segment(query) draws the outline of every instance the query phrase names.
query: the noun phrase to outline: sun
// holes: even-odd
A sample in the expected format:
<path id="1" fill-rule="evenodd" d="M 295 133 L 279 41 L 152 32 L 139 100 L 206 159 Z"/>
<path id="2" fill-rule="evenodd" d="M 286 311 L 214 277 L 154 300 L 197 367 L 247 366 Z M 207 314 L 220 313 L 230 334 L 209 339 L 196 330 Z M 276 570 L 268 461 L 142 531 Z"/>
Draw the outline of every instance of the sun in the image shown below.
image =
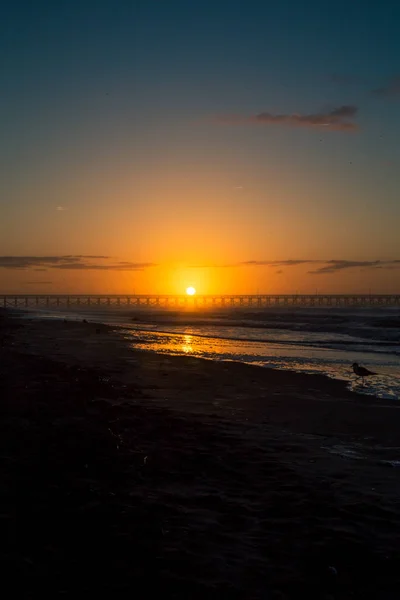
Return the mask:
<path id="1" fill-rule="evenodd" d="M 192 296 L 196 294 L 196 289 L 194 287 L 190 286 L 191 287 L 186 288 L 186 294 L 190 296 Z"/>

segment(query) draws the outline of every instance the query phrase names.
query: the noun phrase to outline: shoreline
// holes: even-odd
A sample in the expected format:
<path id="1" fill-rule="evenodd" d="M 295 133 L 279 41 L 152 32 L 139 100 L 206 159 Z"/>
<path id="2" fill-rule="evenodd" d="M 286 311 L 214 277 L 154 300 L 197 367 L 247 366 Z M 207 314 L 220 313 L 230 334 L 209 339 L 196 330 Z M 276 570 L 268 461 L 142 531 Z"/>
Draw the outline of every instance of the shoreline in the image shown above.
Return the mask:
<path id="1" fill-rule="evenodd" d="M 344 380 L 336 379 L 323 374 L 304 373 L 289 369 L 280 369 L 247 362 L 231 360 L 216 360 L 212 358 L 194 356 L 182 354 L 169 354 L 143 349 L 135 350 L 133 340 L 130 344 L 125 338 L 123 344 L 130 347 L 131 353 L 144 353 L 161 357 L 166 357 L 173 360 L 196 360 L 210 362 L 222 365 L 231 363 L 240 367 L 264 370 L 285 374 L 291 377 L 295 377 L 299 378 L 298 384 L 304 383 L 303 378 L 317 379 L 321 385 L 329 381 L 335 386 L 339 386 L 337 390 L 339 392 L 353 394 L 362 398 L 373 398 L 375 402 L 396 402 L 396 400 L 390 399 L 382 399 L 371 394 L 366 395 L 350 390 Z M 130 330 L 124 325 L 112 324 L 108 324 L 91 320 L 84 324 L 79 316 L 76 320 L 71 319 L 64 323 L 64 318 L 60 317 L 56 319 L 46 319 L 39 316 L 31 320 L 29 317 L 23 320 L 24 324 L 31 323 L 32 325 L 36 323 L 44 325 L 48 325 L 55 322 L 64 324 L 61 330 L 65 332 L 65 326 L 82 327 L 80 331 L 84 332 L 90 327 L 93 334 L 93 329 L 101 328 L 103 333 L 114 334 L 118 337 L 118 343 L 120 344 L 125 332 Z M 169 335 L 184 335 L 180 333 L 157 331 L 157 333 Z M 207 339 L 211 337 L 199 334 L 193 334 L 194 337 L 203 337 Z M 250 341 L 234 338 L 221 338 L 236 341 Z M 143 329 L 138 331 L 151 331 Z M 15 317 L 17 321 L 19 317 Z"/>
<path id="2" fill-rule="evenodd" d="M 395 401 L 385 401 L 347 391 L 343 383 L 326 378 L 241 364 L 134 351 L 114 328 L 91 323 L 6 319 L 0 314 L 0 433 L 2 476 L 1 512 L 7 532 L 1 545 L 3 561 L 15 587 L 27 598 L 43 592 L 71 597 L 105 591 L 125 599 L 143 585 L 149 592 L 169 598 L 262 600 L 266 597 L 297 600 L 300 592 L 315 600 L 390 599 L 400 583 L 400 519 L 398 470 L 400 413 Z"/>
<path id="3" fill-rule="evenodd" d="M 213 324 L 210 325 L 210 331 L 180 331 L 166 326 L 164 322 L 147 323 L 147 325 L 132 321 L 121 322 L 112 318 L 108 320 L 104 314 L 103 322 L 108 324 L 114 329 L 126 330 L 128 336 L 132 336 L 132 341 L 140 349 L 173 356 L 185 356 L 189 354 L 198 358 L 215 360 L 219 362 L 232 361 L 267 368 L 309 375 L 322 375 L 330 379 L 344 382 L 349 389 L 362 395 L 397 401 L 400 399 L 400 366 L 398 348 L 398 343 L 391 340 L 378 341 L 370 339 L 352 340 L 331 339 L 328 332 L 321 337 L 315 332 L 305 333 L 307 339 L 295 329 L 289 340 L 285 331 L 282 339 L 274 337 L 274 329 L 269 339 L 258 338 L 255 332 L 253 337 L 244 337 L 246 329 L 238 335 L 226 335 L 224 330 L 213 331 Z M 351 365 L 354 361 L 363 365 L 380 374 L 364 383 L 354 377 Z M 77 321 L 87 319 L 93 324 L 99 321 L 95 314 L 71 315 L 71 320 Z M 60 320 L 60 316 L 53 313 L 46 316 L 36 315 L 32 318 Z M 193 346 L 188 353 L 185 338 L 189 334 Z"/>
<path id="4" fill-rule="evenodd" d="M 147 350 L 142 348 L 134 351 L 139 352 L 146 352 L 160 356 L 168 356 L 172 358 L 194 359 L 215 362 L 219 364 L 229 363 L 233 363 L 237 365 L 246 365 L 253 368 L 266 369 L 270 371 L 286 373 L 295 376 L 315 378 L 322 378 L 331 382 L 336 382 L 344 386 L 345 390 L 350 393 L 356 394 L 363 398 L 373 398 L 378 402 L 398 402 L 397 398 L 382 398 L 377 396 L 372 393 L 362 393 L 349 389 L 349 380 L 334 377 L 321 373 L 310 373 L 288 369 L 280 369 L 275 367 L 237 360 L 221 360 L 200 356 L 190 356 L 183 354 L 170 354 L 153 350 Z M 100 321 L 90 320 L 87 323 L 88 326 L 106 328 L 111 332 L 118 334 L 122 334 L 126 331 L 130 331 L 150 333 L 154 331 L 162 335 L 184 335 L 183 333 L 170 331 L 162 331 L 147 329 L 136 329 L 134 324 L 130 330 L 126 325 L 112 324 L 107 324 Z M 42 317 L 38 314 L 30 320 L 29 315 L 31 313 L 20 310 L 18 314 L 25 314 L 24 322 L 32 321 L 45 323 L 50 322 L 60 322 L 64 321 L 64 316 L 55 316 L 51 315 L 51 318 Z M 285 342 L 273 340 L 258 340 L 238 338 L 214 338 L 216 337 L 200 334 L 190 334 L 194 337 L 198 337 L 206 339 L 221 339 L 229 341 L 250 342 L 255 342 L 285 344 Z M 82 323 L 83 319 L 81 315 L 77 315 L 76 319 L 66 320 L 72 324 L 77 324 Z M 11 314 L 10 318 L 20 318 Z M 383 345 L 390 345 L 393 343 L 389 342 Z M 310 345 L 311 350 L 314 347 Z M 309 346 L 304 345 L 305 348 Z M 134 341 L 130 344 L 133 345 Z"/>

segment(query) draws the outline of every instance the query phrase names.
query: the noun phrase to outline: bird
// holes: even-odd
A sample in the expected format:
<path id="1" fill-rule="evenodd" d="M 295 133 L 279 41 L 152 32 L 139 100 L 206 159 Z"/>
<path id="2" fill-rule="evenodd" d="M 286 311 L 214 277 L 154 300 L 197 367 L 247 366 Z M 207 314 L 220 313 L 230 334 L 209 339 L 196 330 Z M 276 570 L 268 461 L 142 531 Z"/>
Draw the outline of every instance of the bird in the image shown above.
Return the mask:
<path id="1" fill-rule="evenodd" d="M 364 367 L 358 365 L 358 363 L 353 363 L 352 367 L 354 372 L 357 377 L 361 377 L 363 382 L 364 382 L 364 377 L 370 376 L 372 375 L 376 375 L 376 373 Z"/>

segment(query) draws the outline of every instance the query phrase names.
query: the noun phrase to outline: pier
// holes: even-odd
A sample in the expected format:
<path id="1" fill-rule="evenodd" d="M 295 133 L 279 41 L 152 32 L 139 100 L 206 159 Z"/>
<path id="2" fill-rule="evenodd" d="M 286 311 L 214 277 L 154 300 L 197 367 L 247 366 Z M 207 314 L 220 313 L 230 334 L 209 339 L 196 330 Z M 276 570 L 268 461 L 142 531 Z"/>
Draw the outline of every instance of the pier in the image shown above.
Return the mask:
<path id="1" fill-rule="evenodd" d="M 369 294 L 359 295 L 349 294 L 331 295 L 323 294 L 305 295 L 301 294 L 271 295 L 198 295 L 194 296 L 180 295 L 133 295 L 129 294 L 111 295 L 54 295 L 32 294 L 28 295 L 9 294 L 0 296 L 0 306 L 7 308 L 34 309 L 52 309 L 56 308 L 71 309 L 94 307 L 135 308 L 244 308 L 293 307 L 400 307 L 400 294 L 389 295 Z"/>

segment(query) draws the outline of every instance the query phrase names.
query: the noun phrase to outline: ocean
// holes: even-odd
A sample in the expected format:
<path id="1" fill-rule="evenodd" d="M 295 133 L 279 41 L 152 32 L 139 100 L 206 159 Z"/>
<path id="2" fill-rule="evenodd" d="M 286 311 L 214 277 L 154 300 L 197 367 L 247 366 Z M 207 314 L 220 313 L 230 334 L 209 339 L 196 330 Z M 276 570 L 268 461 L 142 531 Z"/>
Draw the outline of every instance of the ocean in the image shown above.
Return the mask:
<path id="1" fill-rule="evenodd" d="M 131 310 L 100 307 L 75 312 L 69 310 L 35 313 L 42 317 L 53 318 L 85 319 L 122 327 L 124 336 L 135 349 L 173 355 L 188 355 L 209 360 L 242 362 L 268 368 L 283 369 L 312 374 L 321 374 L 347 382 L 348 387 L 359 392 L 387 399 L 400 399 L 400 310 L 396 308 L 307 308 L 271 308 L 260 310 L 229 310 L 189 312 L 169 310 Z M 353 375 L 352 366 L 354 361 L 376 372 L 375 376 L 366 379 L 364 383 Z"/>

